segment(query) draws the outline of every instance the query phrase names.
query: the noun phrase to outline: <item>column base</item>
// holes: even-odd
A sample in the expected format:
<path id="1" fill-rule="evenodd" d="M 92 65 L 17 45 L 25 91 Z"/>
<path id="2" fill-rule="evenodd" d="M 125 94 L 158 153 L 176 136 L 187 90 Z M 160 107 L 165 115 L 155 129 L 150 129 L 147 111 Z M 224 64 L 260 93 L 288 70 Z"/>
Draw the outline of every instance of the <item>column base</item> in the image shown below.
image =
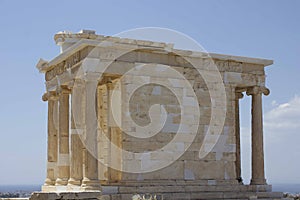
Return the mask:
<path id="1" fill-rule="evenodd" d="M 51 186 L 55 185 L 55 180 L 51 180 L 50 178 L 46 178 L 44 185 L 45 186 Z"/>
<path id="2" fill-rule="evenodd" d="M 71 177 L 68 181 L 68 186 L 81 186 L 81 180 L 72 178 Z"/>
<path id="3" fill-rule="evenodd" d="M 250 185 L 266 185 L 267 183 L 266 184 L 266 179 L 251 179 Z"/>
<path id="4" fill-rule="evenodd" d="M 91 179 L 85 178 L 82 180 L 82 184 L 81 186 L 84 190 L 88 191 L 86 190 L 99 190 L 101 189 L 101 185 L 99 180 L 97 179 Z"/>
<path id="5" fill-rule="evenodd" d="M 56 191 L 56 186 L 54 185 L 43 185 L 41 188 L 42 192 L 51 192 Z"/>
<path id="6" fill-rule="evenodd" d="M 56 181 L 55 186 L 66 186 L 68 183 L 68 178 L 57 178 Z"/>

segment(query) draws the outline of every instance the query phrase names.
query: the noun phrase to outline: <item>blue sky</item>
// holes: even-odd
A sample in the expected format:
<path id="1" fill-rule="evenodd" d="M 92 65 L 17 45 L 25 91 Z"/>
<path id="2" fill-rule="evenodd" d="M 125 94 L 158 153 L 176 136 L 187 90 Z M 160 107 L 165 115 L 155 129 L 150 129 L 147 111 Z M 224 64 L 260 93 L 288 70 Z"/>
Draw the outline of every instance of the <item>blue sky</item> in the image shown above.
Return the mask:
<path id="1" fill-rule="evenodd" d="M 271 95 L 264 97 L 266 156 L 267 177 L 270 183 L 299 183 L 300 175 L 298 171 L 300 151 L 300 83 L 299 79 L 300 69 L 299 63 L 300 43 L 300 1 L 294 0 L 234 1 L 230 0 L 188 1 L 162 1 L 156 0 L 148 1 L 142 0 L 120 1 L 29 1 L 0 0 L 0 38 L 1 42 L 0 49 L 1 68 L 0 89 L 1 93 L 0 104 L 0 159 L 0 184 L 41 184 L 45 177 L 46 151 L 46 117 L 47 110 L 46 103 L 41 101 L 41 97 L 45 90 L 43 75 L 39 73 L 35 66 L 39 58 L 50 59 L 59 54 L 59 49 L 55 44 L 52 36 L 59 31 L 66 30 L 76 32 L 82 29 L 91 29 L 96 30 L 98 34 L 111 35 L 130 29 L 142 27 L 160 27 L 173 29 L 181 32 L 193 38 L 203 46 L 207 51 L 211 52 L 273 59 L 275 64 L 267 68 L 267 85 L 271 90 Z M 250 163 L 249 149 L 250 125 L 250 98 L 246 97 L 241 101 L 243 154 L 243 175 L 246 183 L 250 175 L 249 167 Z"/>

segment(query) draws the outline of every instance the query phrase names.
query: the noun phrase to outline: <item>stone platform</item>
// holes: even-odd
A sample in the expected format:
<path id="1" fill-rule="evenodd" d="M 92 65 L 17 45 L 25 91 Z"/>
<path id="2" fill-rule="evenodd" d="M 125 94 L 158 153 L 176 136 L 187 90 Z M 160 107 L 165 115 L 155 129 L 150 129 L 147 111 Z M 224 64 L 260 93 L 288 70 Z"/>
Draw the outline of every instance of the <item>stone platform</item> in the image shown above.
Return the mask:
<path id="1" fill-rule="evenodd" d="M 57 200 L 62 199 L 69 200 L 73 199 L 84 200 L 82 199 L 89 200 L 96 200 L 101 198 L 101 192 L 97 192 L 93 191 L 89 192 L 87 191 L 81 192 L 83 191 L 78 192 L 74 192 L 75 191 L 71 192 L 37 192 L 33 193 L 29 200 Z"/>
<path id="2" fill-rule="evenodd" d="M 183 200 L 218 199 L 271 199 L 275 200 L 279 199 L 283 199 L 283 193 L 279 192 L 272 192 L 272 185 L 245 185 L 227 186 L 223 185 L 215 186 L 210 186 L 192 185 L 186 186 L 182 185 L 172 186 L 165 185 L 166 186 L 106 186 L 102 186 L 102 194 L 100 199 L 105 200 L 122 200 L 131 199 L 134 194 L 138 194 L 142 195 L 147 194 L 152 194 L 152 196 L 157 195 L 157 200 L 161 199 L 168 200 Z"/>
<path id="3" fill-rule="evenodd" d="M 267 199 L 271 200 L 287 199 L 283 197 L 283 193 L 279 192 L 272 192 L 272 185 L 244 185 L 240 184 L 236 185 L 166 185 L 144 185 L 146 184 L 138 185 L 131 184 L 133 185 L 116 185 L 102 186 L 102 192 L 98 191 L 79 191 L 43 192 L 35 192 L 30 198 L 30 200 L 50 200 L 67 199 L 65 200 L 74 199 L 89 199 L 112 200 L 131 200 L 134 194 L 138 194 L 142 196 L 149 194 L 153 196 L 156 195 L 156 200 L 183 200 L 226 199 L 224 200 L 233 199 L 238 199 L 242 200 L 251 199 Z"/>

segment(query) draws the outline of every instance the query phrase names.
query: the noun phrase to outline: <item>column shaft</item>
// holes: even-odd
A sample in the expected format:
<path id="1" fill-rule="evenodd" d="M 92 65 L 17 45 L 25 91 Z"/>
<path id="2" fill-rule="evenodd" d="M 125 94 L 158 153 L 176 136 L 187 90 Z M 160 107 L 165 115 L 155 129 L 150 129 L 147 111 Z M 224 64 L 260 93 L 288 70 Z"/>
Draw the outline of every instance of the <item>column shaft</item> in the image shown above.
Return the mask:
<path id="1" fill-rule="evenodd" d="M 264 159 L 263 138 L 263 126 L 262 105 L 262 93 L 267 94 L 265 95 L 269 94 L 269 90 L 263 87 L 253 87 L 251 90 L 247 91 L 247 95 L 252 95 L 252 107 L 251 111 L 252 115 L 252 175 L 251 184 L 254 185 L 262 185 L 266 184 L 264 169 Z"/>
<path id="2" fill-rule="evenodd" d="M 47 160 L 47 177 L 45 183 L 46 187 L 48 185 L 54 185 L 57 177 L 56 171 L 57 171 L 56 167 L 57 163 L 58 145 L 57 131 L 57 127 L 55 125 L 57 110 L 56 111 L 58 104 L 57 98 L 52 94 L 47 94 L 48 106 L 48 132 L 47 151 L 47 155 L 48 153 Z"/>
<path id="3" fill-rule="evenodd" d="M 235 95 L 236 95 L 235 102 L 235 129 L 236 135 L 235 133 L 236 141 L 236 176 L 238 181 L 242 181 L 241 174 L 241 163 L 240 146 L 240 123 L 239 106 L 239 99 L 243 97 L 243 94 L 240 92 L 236 92 Z"/>
<path id="4" fill-rule="evenodd" d="M 112 159 L 111 143 L 112 139 L 112 124 L 111 117 L 112 119 L 111 112 L 112 111 L 111 104 L 111 99 L 112 87 L 112 83 L 110 79 L 109 79 L 106 84 L 107 92 L 107 134 L 109 142 L 108 146 L 108 150 L 107 154 L 108 158 L 108 163 L 107 174 L 108 182 L 111 182 L 112 180 L 112 167 L 111 169 Z"/>
<path id="5" fill-rule="evenodd" d="M 69 182 L 68 181 L 70 174 L 70 170 L 69 159 L 70 161 L 69 152 L 69 93 L 70 93 L 68 89 L 63 88 L 60 95 L 59 100 L 59 143 L 58 164 L 58 177 L 56 181 L 56 185 L 65 185 Z"/>
<path id="6" fill-rule="evenodd" d="M 264 184 L 266 183 L 264 171 L 264 161 L 263 140 L 263 136 L 262 115 L 262 95 L 260 94 L 253 94 L 252 97 L 252 175 L 251 184 Z"/>
<path id="7" fill-rule="evenodd" d="M 71 108 L 72 112 L 71 117 L 71 153 L 70 172 L 70 178 L 68 182 L 69 185 L 75 185 L 79 186 L 81 185 L 81 181 L 83 177 L 83 157 L 82 159 L 83 153 L 83 147 L 82 142 L 80 136 L 81 131 L 79 131 L 79 124 L 77 124 L 78 126 L 75 125 L 75 121 L 74 117 L 75 113 L 73 111 L 74 108 L 81 105 L 74 105 L 75 101 L 72 95 L 72 104 Z"/>
<path id="8" fill-rule="evenodd" d="M 82 183 L 82 187 L 87 190 L 100 190 L 100 182 L 98 176 L 98 161 L 97 157 L 98 153 L 97 146 L 97 122 L 96 107 L 97 109 L 96 102 L 97 102 L 96 98 L 97 84 L 98 84 L 97 80 L 98 76 L 90 77 L 88 75 L 85 85 L 85 136 L 83 156 L 84 165 L 83 169 L 83 173 L 84 177 Z M 92 78 L 91 80 L 88 78 Z"/>

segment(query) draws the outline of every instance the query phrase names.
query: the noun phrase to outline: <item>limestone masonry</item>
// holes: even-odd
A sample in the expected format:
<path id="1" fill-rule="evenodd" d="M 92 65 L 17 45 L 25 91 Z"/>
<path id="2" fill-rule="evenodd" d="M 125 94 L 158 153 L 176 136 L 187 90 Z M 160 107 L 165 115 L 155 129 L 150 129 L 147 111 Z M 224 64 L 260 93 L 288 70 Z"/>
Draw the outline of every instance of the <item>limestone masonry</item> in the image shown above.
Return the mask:
<path id="1" fill-rule="evenodd" d="M 265 177 L 263 137 L 262 98 L 270 93 L 265 84 L 265 67 L 272 64 L 271 60 L 234 56 L 174 49 L 172 44 L 96 35 L 94 31 L 84 30 L 79 33 L 60 32 L 54 36 L 55 41 L 61 48 L 61 53 L 51 61 L 40 60 L 37 65 L 38 70 L 45 74 L 46 91 L 42 99 L 48 103 L 48 153 L 47 176 L 41 192 L 34 193 L 30 199 L 78 199 L 131 200 L 135 194 L 143 195 L 148 193 L 157 199 L 173 200 L 178 199 L 283 199 L 283 194 L 279 192 L 272 192 L 272 186 L 267 184 Z M 239 101 L 244 95 L 252 100 L 252 176 L 250 185 L 243 184 L 241 173 Z"/>

